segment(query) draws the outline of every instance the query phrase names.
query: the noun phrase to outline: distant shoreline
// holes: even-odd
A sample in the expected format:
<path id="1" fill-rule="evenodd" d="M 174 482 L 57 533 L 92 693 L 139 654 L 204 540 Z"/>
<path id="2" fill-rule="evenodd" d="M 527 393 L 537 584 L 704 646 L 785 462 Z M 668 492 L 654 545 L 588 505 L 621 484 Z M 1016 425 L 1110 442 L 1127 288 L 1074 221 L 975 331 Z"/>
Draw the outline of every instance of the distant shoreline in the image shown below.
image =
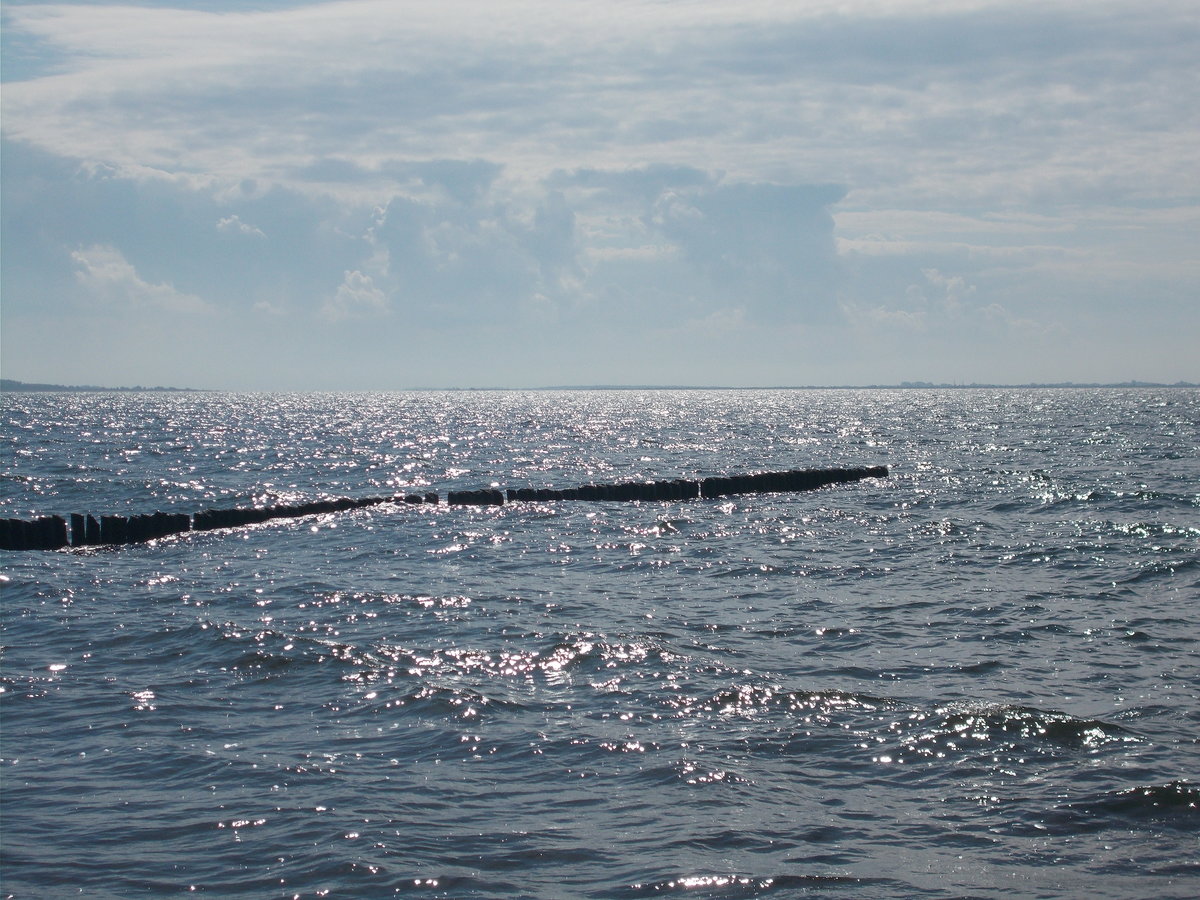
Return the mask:
<path id="1" fill-rule="evenodd" d="M 902 382 L 898 384 L 836 385 L 772 385 L 762 386 L 633 384 L 629 385 L 598 384 L 594 385 L 552 385 L 529 388 L 497 387 L 424 387 L 381 390 L 417 391 L 421 392 L 448 391 L 455 392 L 523 390 L 534 391 L 637 391 L 660 390 L 687 391 L 720 390 L 958 390 L 985 389 L 1113 389 L 1146 388 L 1162 389 L 1177 388 L 1191 389 L 1200 388 L 1200 384 L 1189 382 L 1164 383 L 1135 381 L 1112 383 L 1080 383 L 1072 382 L 1015 384 Z M 228 392 L 223 390 L 156 386 L 110 387 L 90 385 L 65 385 L 23 382 L 13 379 L 0 379 L 0 393 L 34 392 L 87 393 L 120 392 L 125 393 L 213 393 Z M 312 391 L 264 391 L 269 393 L 340 393 L 335 388 Z M 371 393 L 373 389 L 354 389 L 345 393 Z M 232 393 L 257 393 L 262 391 L 232 391 Z"/>
<path id="2" fill-rule="evenodd" d="M 958 389 L 1028 389 L 1051 388 L 1198 388 L 1200 384 L 1188 382 L 1164 383 L 1136 381 L 1114 383 L 1079 383 L 1071 382 L 1049 383 L 1005 384 L 979 383 L 962 384 L 954 383 L 903 382 L 897 384 L 833 385 L 775 385 L 744 387 L 715 385 L 705 386 L 677 385 L 571 385 L 539 387 L 533 390 L 861 390 Z"/>
<path id="3" fill-rule="evenodd" d="M 204 392 L 200 389 L 156 386 L 152 387 L 137 386 L 131 387 L 107 387 L 91 385 L 63 385 L 39 383 L 28 383 L 12 379 L 0 379 L 0 392 L 73 392 L 77 393 L 92 392 Z"/>

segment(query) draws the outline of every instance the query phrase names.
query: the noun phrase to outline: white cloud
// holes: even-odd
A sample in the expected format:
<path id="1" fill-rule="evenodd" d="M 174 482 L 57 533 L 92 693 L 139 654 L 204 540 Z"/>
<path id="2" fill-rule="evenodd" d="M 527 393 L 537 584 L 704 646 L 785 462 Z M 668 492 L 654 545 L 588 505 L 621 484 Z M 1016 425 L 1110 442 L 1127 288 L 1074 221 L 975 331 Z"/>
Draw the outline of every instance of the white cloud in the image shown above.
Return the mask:
<path id="1" fill-rule="evenodd" d="M 922 271 L 928 286 L 932 288 L 935 295 L 933 299 L 943 312 L 950 315 L 955 315 L 960 313 L 966 300 L 976 293 L 975 286 L 967 283 L 964 277 L 960 275 L 948 276 L 938 270 L 930 268 Z M 921 286 L 913 285 L 918 291 L 922 290 Z"/>
<path id="2" fill-rule="evenodd" d="M 870 235 L 882 241 L 891 235 L 916 236 L 935 238 L 980 236 L 993 240 L 1034 234 L 1057 235 L 1076 230 L 1076 222 L 1059 214 L 1051 215 L 1008 209 L 987 212 L 979 216 L 957 211 L 876 208 L 872 209 L 839 209 L 834 216 L 840 233 Z M 852 193 L 847 202 L 854 202 Z"/>
<path id="3" fill-rule="evenodd" d="M 72 281 L 117 307 L 178 310 L 204 308 L 200 295 L 244 318 L 232 324 L 261 344 L 303 344 L 314 321 L 354 322 L 381 341 L 418 326 L 436 358 L 439 336 L 468 347 L 507 325 L 590 348 L 571 359 L 616 366 L 601 346 L 631 326 L 690 334 L 851 330 L 919 334 L 921 359 L 991 352 L 975 336 L 1089 319 L 1090 332 L 1126 346 L 1131 298 L 1138 302 L 1145 360 L 1158 360 L 1153 333 L 1195 331 L 1200 273 L 1194 248 L 1200 220 L 1200 53 L 1193 0 L 1048 0 L 818 0 L 806 3 L 630 0 L 458 0 L 413 5 L 378 0 L 266 5 L 226 0 L 187 11 L 154 4 L 6 4 L 2 40 L 23 50 L 6 56 L 3 102 L 6 326 Z M 834 335 L 812 343 L 804 360 L 846 383 L 864 361 Z M 770 344 L 779 359 L 755 358 L 755 372 L 785 371 L 797 356 L 783 338 Z M 663 339 L 642 368 L 669 367 L 689 352 Z M 716 360 L 735 376 L 745 370 L 727 353 Z"/>
<path id="4" fill-rule="evenodd" d="M 216 227 L 218 231 L 225 233 L 230 233 L 253 237 L 264 238 L 266 237 L 265 233 L 259 228 L 242 221 L 237 215 L 231 215 L 218 220 Z"/>
<path id="5" fill-rule="evenodd" d="M 934 267 L 921 270 L 921 280 L 907 285 L 901 294 L 883 303 L 846 302 L 842 307 L 847 319 L 855 328 L 873 331 L 896 331 L 926 335 L 956 336 L 965 342 L 977 341 L 982 336 L 999 337 L 1017 335 L 1040 337 L 1058 329 L 1034 318 L 1015 314 L 999 301 L 979 302 L 977 286 L 960 274 L 947 274 Z"/>
<path id="6" fill-rule="evenodd" d="M 142 279 L 134 268 L 117 248 L 110 245 L 95 245 L 72 252 L 71 257 L 77 267 L 76 278 L 94 300 L 111 305 L 115 308 L 190 314 L 208 312 L 212 308 L 198 296 L 178 291 L 168 283 L 150 283 Z"/>
<path id="7" fill-rule="evenodd" d="M 348 197 L 389 183 L 396 159 L 477 158 L 502 164 L 509 178 L 536 180 L 564 164 L 620 169 L 654 162 L 691 165 L 753 182 L 849 184 L 874 206 L 889 199 L 950 204 L 1058 198 L 1092 190 L 1156 196 L 1197 181 L 1192 162 L 1199 95 L 1191 3 L 1122 4 L 905 2 L 754 4 L 720 2 L 561 2 L 405 4 L 357 0 L 234 14 L 97 5 L 10 5 L 8 31 L 35 35 L 71 57 L 61 74 L 5 85 L 4 102 L 7 133 L 68 155 L 85 149 L 116 164 L 303 184 L 314 163 L 337 157 L 362 175 L 356 182 L 319 183 Z"/>
<path id="8" fill-rule="evenodd" d="M 280 303 L 275 303 L 268 300 L 259 300 L 254 303 L 252 309 L 256 312 L 269 316 L 276 317 L 281 317 L 287 314 L 288 310 L 286 306 Z"/>
<path id="9" fill-rule="evenodd" d="M 334 296 L 321 307 L 321 315 L 330 321 L 334 321 L 385 314 L 388 310 L 388 303 L 385 294 L 375 286 L 371 277 L 357 270 L 344 272 L 344 281 L 338 288 Z"/>

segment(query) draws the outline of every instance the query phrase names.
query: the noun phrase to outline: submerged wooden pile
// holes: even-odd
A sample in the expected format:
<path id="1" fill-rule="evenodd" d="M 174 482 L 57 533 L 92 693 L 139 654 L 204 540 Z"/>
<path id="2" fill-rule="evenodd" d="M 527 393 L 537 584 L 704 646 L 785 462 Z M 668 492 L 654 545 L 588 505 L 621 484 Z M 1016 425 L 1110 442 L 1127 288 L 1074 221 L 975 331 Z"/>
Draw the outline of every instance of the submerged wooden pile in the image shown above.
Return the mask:
<path id="1" fill-rule="evenodd" d="M 846 468 L 757 473 L 751 475 L 712 477 L 699 480 L 680 479 L 669 481 L 592 484 L 562 490 L 533 488 L 449 492 L 448 502 L 452 504 L 477 505 L 501 505 L 506 502 L 575 500 L 582 501 L 665 501 L 710 498 L 739 494 L 789 492 L 811 490 L 831 484 L 855 481 L 871 477 L 888 477 L 887 466 L 864 468 Z"/>
<path id="2" fill-rule="evenodd" d="M 441 500 L 436 492 L 377 497 L 328 499 L 295 504 L 244 508 L 204 510 L 193 515 L 161 512 L 132 516 L 71 514 L 70 526 L 63 516 L 46 516 L 32 520 L 0 519 L 0 550 L 54 550 L 62 548 L 141 543 L 179 533 L 238 527 L 278 519 L 344 511 L 387 503 L 436 504 Z M 859 468 L 810 469 L 734 476 L 717 476 L 701 479 L 585 485 L 561 490 L 544 488 L 490 489 L 447 492 L 448 505 L 503 505 L 507 502 L 583 501 L 646 502 L 676 501 L 744 494 L 807 491 L 834 484 L 888 476 L 887 466 Z"/>

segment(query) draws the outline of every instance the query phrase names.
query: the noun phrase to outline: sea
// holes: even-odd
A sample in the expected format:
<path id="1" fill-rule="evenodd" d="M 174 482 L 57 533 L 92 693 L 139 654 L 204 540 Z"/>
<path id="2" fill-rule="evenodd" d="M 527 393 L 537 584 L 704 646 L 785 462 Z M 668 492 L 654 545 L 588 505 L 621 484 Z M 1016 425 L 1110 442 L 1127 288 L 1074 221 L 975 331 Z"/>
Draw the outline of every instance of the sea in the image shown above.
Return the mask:
<path id="1" fill-rule="evenodd" d="M 6 393 L 0 400 L 0 517 L 177 512 L 437 490 L 439 505 L 393 503 L 126 545 L 0 553 L 0 896 L 8 898 L 790 898 L 1196 898 L 1200 886 L 1200 390 L 1181 388 L 480 391 L 361 393 Z M 499 506 L 447 506 L 447 490 L 544 487 L 883 465 L 890 475 L 810 491 L 657 502 L 514 502 Z"/>

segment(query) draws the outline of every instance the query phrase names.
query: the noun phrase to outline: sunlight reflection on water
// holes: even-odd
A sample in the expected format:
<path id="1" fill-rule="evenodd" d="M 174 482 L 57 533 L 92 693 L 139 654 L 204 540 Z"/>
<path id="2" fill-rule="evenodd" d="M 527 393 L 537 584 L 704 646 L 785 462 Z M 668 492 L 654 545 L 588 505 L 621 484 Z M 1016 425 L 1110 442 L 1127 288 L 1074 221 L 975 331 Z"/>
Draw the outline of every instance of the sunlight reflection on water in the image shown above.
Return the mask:
<path id="1" fill-rule="evenodd" d="M 4 558 L 2 744 L 6 889 L 40 897 L 53 856 L 58 886 L 99 896 L 187 890 L 226 896 L 418 894 L 433 897 L 799 896 L 830 891 L 869 897 L 1003 896 L 1014 890 L 996 866 L 1046 895 L 1168 896 L 1195 876 L 1194 853 L 1200 630 L 1192 597 L 1198 588 L 1197 393 L 1100 392 L 661 392 L 33 397 L 5 395 L 3 514 L 144 511 L 400 490 L 577 485 L 591 479 L 650 480 L 809 466 L 890 463 L 890 479 L 805 493 L 626 503 L 519 502 L 491 508 L 387 505 L 130 546 Z"/>

